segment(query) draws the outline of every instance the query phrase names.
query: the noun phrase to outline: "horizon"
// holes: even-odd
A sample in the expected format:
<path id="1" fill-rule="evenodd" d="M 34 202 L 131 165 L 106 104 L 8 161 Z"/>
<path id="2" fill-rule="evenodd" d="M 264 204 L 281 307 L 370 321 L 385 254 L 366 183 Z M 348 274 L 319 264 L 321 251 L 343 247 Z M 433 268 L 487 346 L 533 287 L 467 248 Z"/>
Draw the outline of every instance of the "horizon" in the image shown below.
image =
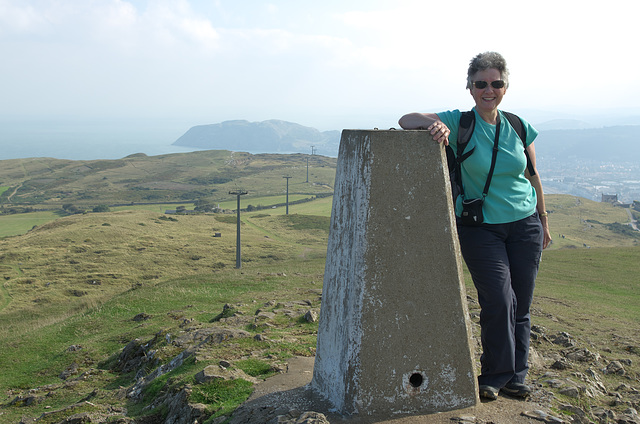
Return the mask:
<path id="1" fill-rule="evenodd" d="M 154 155 L 197 151 L 203 149 L 174 145 L 172 144 L 194 126 L 217 124 L 222 122 L 198 122 L 179 119 L 159 119 L 148 118 L 137 120 L 133 118 L 120 119 L 104 118 L 13 118 L 0 116 L 0 139 L 3 147 L 0 151 L 0 160 L 48 157 L 59 159 L 80 160 L 119 159 L 135 153 Z M 612 111 L 581 115 L 576 114 L 556 115 L 548 111 L 517 111 L 522 117 L 532 116 L 534 120 L 529 121 L 535 126 L 547 126 L 554 122 L 558 123 L 553 129 L 583 129 L 625 125 L 640 125 L 640 112 L 636 115 L 615 115 L 616 109 Z M 396 121 L 399 117 L 381 114 L 373 114 L 369 116 L 353 116 L 354 124 L 341 128 L 332 128 L 328 126 L 321 128 L 302 122 L 276 117 L 263 120 L 278 120 L 290 122 L 322 131 L 339 131 L 346 129 L 399 128 Z M 251 122 L 263 122 L 242 118 L 229 120 L 245 120 Z M 546 131 L 552 128 L 544 128 L 540 131 Z"/>
<path id="2" fill-rule="evenodd" d="M 77 120 L 68 119 L 9 119 L 0 117 L 0 139 L 3 147 L 0 151 L 0 160 L 48 157 L 59 159 L 78 160 L 120 159 L 132 154 L 144 153 L 150 156 L 164 154 L 188 152 L 203 150 L 199 148 L 173 145 L 173 143 L 194 126 L 217 124 L 221 122 L 196 123 L 190 126 L 187 121 L 159 119 L 155 120 L 147 119 L 138 122 L 132 119 L 118 120 L 106 118 Z M 558 122 L 559 126 L 539 130 L 544 131 L 560 129 L 586 129 L 625 125 L 640 125 L 640 115 L 619 117 L 612 115 L 608 117 L 599 114 L 596 122 L 593 116 L 569 116 L 539 121 L 536 125 L 543 126 Z M 392 118 L 380 119 L 373 116 L 353 119 L 363 124 L 336 129 L 322 129 L 285 119 L 276 118 L 272 119 L 290 122 L 324 131 L 339 131 L 346 129 L 399 128 L 398 123 L 392 124 Z M 541 119 L 553 116 L 547 112 L 537 112 Z M 233 120 L 245 120 L 251 122 L 263 122 L 239 118 Z M 268 152 L 249 152 L 253 153 L 270 153 Z M 227 150 L 234 150 L 231 145 Z"/>

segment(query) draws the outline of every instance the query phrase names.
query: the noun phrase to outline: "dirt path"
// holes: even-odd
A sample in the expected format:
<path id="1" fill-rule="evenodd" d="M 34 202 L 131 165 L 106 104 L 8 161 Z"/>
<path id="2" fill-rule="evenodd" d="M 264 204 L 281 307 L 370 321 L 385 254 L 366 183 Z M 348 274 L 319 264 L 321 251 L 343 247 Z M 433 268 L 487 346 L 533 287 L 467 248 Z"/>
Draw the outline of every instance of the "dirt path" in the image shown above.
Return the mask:
<path id="1" fill-rule="evenodd" d="M 259 419 L 259 414 L 274 414 L 274 410 L 285 410 L 312 411 L 324 413 L 330 423 L 359 424 L 442 424 L 460 423 L 525 424 L 539 423 L 542 421 L 522 415 L 536 411 L 550 412 L 536 401 L 535 391 L 531 401 L 523 401 L 502 396 L 498 400 L 491 402 L 481 402 L 477 406 L 461 410 L 425 415 L 417 415 L 388 419 L 379 419 L 368 417 L 352 417 L 348 418 L 329 412 L 330 408 L 327 404 L 314 398 L 307 385 L 311 382 L 313 371 L 314 357 L 294 357 L 289 362 L 287 373 L 274 376 L 257 385 L 253 394 L 234 416 L 231 423 L 236 424 L 255 421 L 245 421 L 242 417 L 249 417 L 253 420 Z M 264 416 L 266 422 L 270 417 Z"/>
<path id="2" fill-rule="evenodd" d="M 22 186 L 22 183 L 20 183 L 13 191 L 12 193 L 7 196 L 7 201 L 10 202 L 11 202 L 12 198 Z"/>
<path id="3" fill-rule="evenodd" d="M 638 231 L 637 221 L 635 220 L 630 208 L 628 208 L 626 209 L 629 216 L 630 221 L 630 225 L 634 230 Z"/>

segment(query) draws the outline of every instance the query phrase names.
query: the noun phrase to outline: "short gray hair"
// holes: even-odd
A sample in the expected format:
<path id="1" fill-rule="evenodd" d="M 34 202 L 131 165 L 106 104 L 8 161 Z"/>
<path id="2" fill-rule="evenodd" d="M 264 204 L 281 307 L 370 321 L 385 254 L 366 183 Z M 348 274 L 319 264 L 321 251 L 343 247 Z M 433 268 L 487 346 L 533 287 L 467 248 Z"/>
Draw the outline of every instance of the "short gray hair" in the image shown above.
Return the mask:
<path id="1" fill-rule="evenodd" d="M 470 61 L 467 80 L 467 89 L 472 88 L 472 77 L 477 73 L 489 69 L 497 69 L 500 73 L 501 79 L 505 81 L 505 87 L 508 88 L 509 82 L 509 72 L 507 66 L 506 61 L 502 55 L 496 52 L 485 52 L 477 55 Z"/>

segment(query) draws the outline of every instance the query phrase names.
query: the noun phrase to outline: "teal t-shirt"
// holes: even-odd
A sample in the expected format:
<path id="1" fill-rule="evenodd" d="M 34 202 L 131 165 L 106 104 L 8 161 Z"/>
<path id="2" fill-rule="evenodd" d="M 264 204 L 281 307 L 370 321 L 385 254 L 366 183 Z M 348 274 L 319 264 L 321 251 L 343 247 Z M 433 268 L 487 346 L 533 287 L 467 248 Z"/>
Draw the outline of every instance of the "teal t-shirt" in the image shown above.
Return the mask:
<path id="1" fill-rule="evenodd" d="M 494 172 L 483 208 L 485 223 L 498 224 L 514 222 L 532 215 L 535 211 L 537 202 L 536 191 L 524 175 L 527 163 L 522 141 L 500 110 L 500 121 L 499 148 Z M 495 136 L 496 126 L 488 123 L 482 119 L 474 109 L 476 115 L 474 132 L 466 147 L 465 152 L 475 147 L 475 151 L 462 163 L 461 172 L 465 198 L 469 199 L 481 197 L 490 167 Z M 455 154 L 457 147 L 457 141 L 461 112 L 457 110 L 438 113 L 437 116 L 450 128 L 449 142 Z M 527 135 L 526 146 L 530 145 L 538 135 L 538 131 L 522 119 Z M 460 216 L 462 208 L 462 195 L 456 199 L 456 215 Z"/>

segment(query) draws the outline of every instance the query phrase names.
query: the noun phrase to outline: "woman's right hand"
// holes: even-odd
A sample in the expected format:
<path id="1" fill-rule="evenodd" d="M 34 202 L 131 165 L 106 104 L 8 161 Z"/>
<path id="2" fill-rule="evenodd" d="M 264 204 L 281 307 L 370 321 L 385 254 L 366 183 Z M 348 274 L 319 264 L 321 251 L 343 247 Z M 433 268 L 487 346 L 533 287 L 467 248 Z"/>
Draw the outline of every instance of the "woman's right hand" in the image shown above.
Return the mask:
<path id="1" fill-rule="evenodd" d="M 445 146 L 450 144 L 448 138 L 450 134 L 450 130 L 439 118 L 437 114 L 433 113 L 410 113 L 400 117 L 399 124 L 404 130 L 428 130 L 436 142 L 440 143 L 444 143 Z"/>
<path id="2" fill-rule="evenodd" d="M 438 120 L 430 125 L 427 129 L 430 133 L 435 141 L 439 143 L 444 143 L 445 147 L 449 145 L 449 140 L 448 138 L 451 132 L 447 126 L 443 122 Z"/>

